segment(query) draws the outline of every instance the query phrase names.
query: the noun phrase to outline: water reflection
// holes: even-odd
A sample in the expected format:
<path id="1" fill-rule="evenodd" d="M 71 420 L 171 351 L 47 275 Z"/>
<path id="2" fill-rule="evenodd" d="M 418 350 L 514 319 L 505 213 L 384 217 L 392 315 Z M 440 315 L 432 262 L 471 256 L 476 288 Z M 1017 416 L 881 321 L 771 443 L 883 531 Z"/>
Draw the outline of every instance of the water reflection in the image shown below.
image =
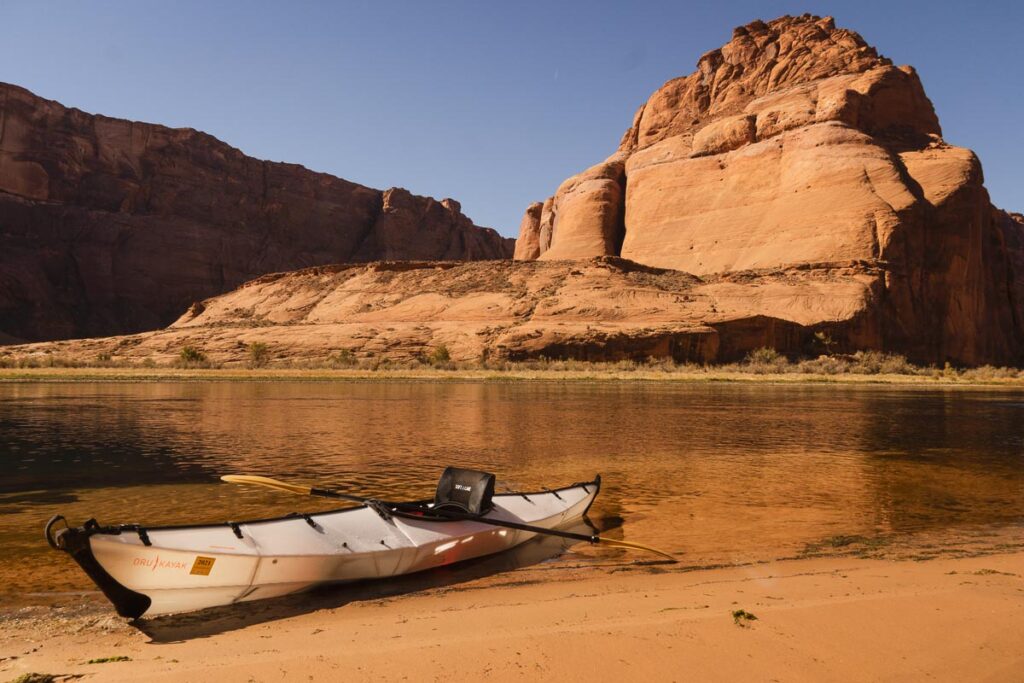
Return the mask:
<path id="1" fill-rule="evenodd" d="M 76 521 L 95 516 L 106 522 L 165 523 L 258 516 L 331 507 L 329 503 L 218 483 L 219 473 L 242 472 L 321 483 L 376 496 L 399 498 L 428 496 L 443 465 L 452 464 L 493 470 L 510 489 L 562 485 L 601 473 L 607 483 L 591 514 L 598 526 L 621 519 L 624 536 L 684 553 L 690 562 L 730 562 L 781 556 L 823 537 L 841 534 L 879 535 L 970 525 L 1020 524 L 1024 516 L 1024 402 L 1014 393 L 858 387 L 707 384 L 545 383 L 351 383 L 0 384 L 0 505 L 0 577 L 8 577 L 6 593 L 86 588 L 87 582 L 41 544 L 41 523 L 57 510 Z M 40 571 L 25 574 L 25 561 Z"/>

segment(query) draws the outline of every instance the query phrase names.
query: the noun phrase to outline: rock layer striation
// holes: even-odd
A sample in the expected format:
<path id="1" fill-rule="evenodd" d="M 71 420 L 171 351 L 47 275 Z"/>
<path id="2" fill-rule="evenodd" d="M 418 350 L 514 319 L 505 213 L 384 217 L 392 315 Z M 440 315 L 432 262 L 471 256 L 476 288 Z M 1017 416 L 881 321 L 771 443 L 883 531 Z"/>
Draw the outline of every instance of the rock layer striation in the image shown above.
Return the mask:
<path id="1" fill-rule="evenodd" d="M 854 32 L 836 27 L 832 19 L 805 15 L 738 27 L 728 44 L 701 57 L 694 74 L 668 82 L 641 106 L 613 156 L 563 183 L 548 201 L 530 206 L 522 222 L 516 258 L 549 260 L 620 256 L 642 264 L 704 276 L 806 267 L 847 269 L 850 262 L 860 263 L 874 283 L 862 307 L 841 320 L 820 319 L 817 323 L 835 326 L 839 345 L 900 351 L 921 362 L 1024 363 L 1021 220 L 992 207 L 984 187 L 981 165 L 972 151 L 946 144 L 932 106 L 914 69 L 892 64 Z M 758 313 L 772 319 L 786 316 L 766 299 Z M 755 279 L 747 296 L 757 299 Z"/>
<path id="2" fill-rule="evenodd" d="M 0 339 L 37 340 L 109 335 L 157 328 L 169 324 L 193 302 L 224 292 L 260 274 L 321 264 L 384 259 L 499 259 L 512 257 L 513 243 L 492 230 L 473 225 L 453 199 L 438 201 L 396 187 L 383 192 L 296 165 L 257 160 L 204 133 L 91 115 L 38 97 L 22 88 L 0 83 Z"/>
<path id="3" fill-rule="evenodd" d="M 200 302 L 165 330 L 112 338 L 55 342 L 5 347 L 0 356 L 47 357 L 93 363 L 99 356 L 116 361 L 174 362 L 186 345 L 199 350 L 213 363 L 247 364 L 253 344 L 265 344 L 268 361 L 329 363 L 340 358 L 405 360 L 428 357 L 442 345 L 456 361 L 519 360 L 538 357 L 601 360 L 671 358 L 679 362 L 710 363 L 742 359 L 749 351 L 766 346 L 815 351 L 815 326 L 821 319 L 846 320 L 862 309 L 877 283 L 878 270 L 859 262 L 825 268 L 805 267 L 698 277 L 676 270 L 643 266 L 614 256 L 574 261 L 426 262 L 385 262 L 318 267 L 260 277 L 229 293 Z M 769 306 L 785 315 L 770 319 L 759 312 Z"/>

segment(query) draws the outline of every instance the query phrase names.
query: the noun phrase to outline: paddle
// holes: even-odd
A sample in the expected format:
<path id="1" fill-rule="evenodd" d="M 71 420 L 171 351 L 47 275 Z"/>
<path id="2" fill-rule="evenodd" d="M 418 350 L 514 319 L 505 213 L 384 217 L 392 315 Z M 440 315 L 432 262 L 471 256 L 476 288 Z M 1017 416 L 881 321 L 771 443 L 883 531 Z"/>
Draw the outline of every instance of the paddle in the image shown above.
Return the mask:
<path id="1" fill-rule="evenodd" d="M 380 511 L 382 505 L 389 514 L 409 519 L 423 519 L 420 515 L 412 514 L 400 504 L 388 503 L 373 499 L 369 499 L 326 489 L 289 483 L 267 477 L 252 475 L 222 475 L 221 480 L 232 483 L 263 486 L 295 494 L 346 500 L 368 505 Z M 437 510 L 431 509 L 428 514 L 449 519 L 472 521 L 488 525 L 513 529 L 606 545 L 647 551 L 664 557 L 675 563 L 675 558 L 668 553 L 646 545 L 602 537 L 598 535 L 590 535 L 540 527 L 514 522 L 474 516 L 447 510 Z"/>

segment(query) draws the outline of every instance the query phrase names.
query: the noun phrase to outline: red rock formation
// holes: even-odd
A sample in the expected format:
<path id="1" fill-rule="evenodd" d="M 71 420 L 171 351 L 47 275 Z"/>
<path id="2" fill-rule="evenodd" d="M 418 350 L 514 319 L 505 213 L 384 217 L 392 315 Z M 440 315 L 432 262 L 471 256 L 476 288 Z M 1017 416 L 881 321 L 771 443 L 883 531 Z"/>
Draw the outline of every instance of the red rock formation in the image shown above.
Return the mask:
<path id="1" fill-rule="evenodd" d="M 3 347 L 0 356 L 53 357 L 90 362 L 102 355 L 117 361 L 174 361 L 186 345 L 200 349 L 213 363 L 242 364 L 249 361 L 249 344 L 263 343 L 274 360 L 329 362 L 342 350 L 362 360 L 424 358 L 443 344 L 455 360 L 470 361 L 544 357 L 596 360 L 671 358 L 680 362 L 709 363 L 740 360 L 752 350 L 766 346 L 812 351 L 816 322 L 824 317 L 841 321 L 862 310 L 878 275 L 877 269 L 850 262 L 845 270 L 803 268 L 699 278 L 680 271 L 652 268 L 611 256 L 577 261 L 427 262 L 382 262 L 318 267 L 264 276 L 195 306 L 167 329 L 128 336 Z M 786 319 L 765 317 L 757 312 L 767 301 L 787 314 Z M 758 283 L 752 296 L 750 283 Z"/>
<path id="2" fill-rule="evenodd" d="M 495 259 L 512 257 L 513 244 L 493 231 L 473 225 L 454 200 L 435 201 L 397 188 L 382 192 L 295 165 L 256 160 L 204 133 L 90 115 L 38 97 L 21 88 L 0 83 L 0 340 L 12 337 L 32 340 L 108 335 L 157 328 L 174 321 L 190 303 L 230 289 L 259 274 L 320 264 L 381 259 Z"/>
<path id="3" fill-rule="evenodd" d="M 537 250 L 523 249 L 518 258 L 571 259 L 615 254 L 645 264 L 703 275 L 859 262 L 877 271 L 873 294 L 845 320 L 820 319 L 834 328 L 844 346 L 903 351 L 919 362 L 1024 363 L 1024 326 L 1020 222 L 992 208 L 983 185 L 980 163 L 971 151 L 945 144 L 933 109 L 913 68 L 894 66 L 851 31 L 836 28 L 831 18 L 806 16 L 754 23 L 736 29 L 730 43 L 701 57 L 696 73 L 665 83 L 638 111 L 617 152 L 607 161 L 565 181 L 543 207 L 539 222 L 524 220 L 521 239 L 527 243 L 537 231 Z M 765 300 L 756 312 L 772 319 L 786 319 L 788 312 Z"/>

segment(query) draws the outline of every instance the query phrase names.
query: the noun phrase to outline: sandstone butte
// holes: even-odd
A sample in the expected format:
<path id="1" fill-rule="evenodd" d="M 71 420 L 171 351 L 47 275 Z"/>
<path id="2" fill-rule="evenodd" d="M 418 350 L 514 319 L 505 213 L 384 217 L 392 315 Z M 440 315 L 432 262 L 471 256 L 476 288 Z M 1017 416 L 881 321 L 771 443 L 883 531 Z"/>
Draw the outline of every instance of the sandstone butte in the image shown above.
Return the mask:
<path id="1" fill-rule="evenodd" d="M 805 15 L 740 26 L 725 46 L 701 56 L 696 73 L 666 83 L 641 106 L 613 156 L 563 183 L 551 198 L 526 209 L 513 261 L 482 263 L 418 262 L 328 266 L 264 276 L 224 295 L 198 302 L 166 330 L 119 338 L 7 348 L 7 353 L 56 353 L 68 356 L 170 360 L 186 345 L 198 346 L 216 362 L 244 362 L 248 343 L 266 343 L 273 359 L 324 360 L 344 348 L 359 357 L 411 358 L 444 344 L 456 360 L 572 357 L 595 360 L 659 357 L 702 363 L 736 360 L 762 345 L 790 353 L 815 353 L 817 331 L 829 334 L 837 350 L 878 349 L 901 353 L 920 363 L 1024 364 L 1024 217 L 994 209 L 984 188 L 980 162 L 971 151 L 944 143 L 935 113 L 913 68 L 895 66 L 851 31 L 836 28 L 832 19 Z"/>
<path id="2" fill-rule="evenodd" d="M 922 362 L 1022 364 L 1024 352 L 1024 220 L 992 207 L 984 187 L 981 164 L 973 152 L 943 142 L 939 122 L 915 70 L 908 66 L 895 66 L 854 32 L 836 27 L 832 19 L 805 15 L 738 27 L 727 44 L 700 57 L 695 73 L 667 82 L 640 107 L 614 155 L 562 183 L 553 196 L 526 209 L 516 247 L 516 259 L 552 261 L 614 255 L 650 266 L 684 271 L 700 278 L 744 278 L 748 281 L 732 300 L 745 302 L 733 312 L 725 301 L 718 309 L 735 318 L 748 310 L 767 319 L 795 322 L 808 329 L 792 339 L 764 331 L 772 346 L 787 350 L 806 342 L 810 330 L 827 330 L 841 348 L 874 348 L 901 352 Z"/>
<path id="3" fill-rule="evenodd" d="M 261 274 L 329 263 L 391 259 L 494 259 L 512 256 L 513 241 L 471 223 L 455 200 L 415 196 L 403 189 L 376 190 L 296 165 L 254 159 L 205 133 L 92 115 L 38 97 L 21 87 L 0 83 L 0 343 L 128 333 L 167 326 L 194 302 L 225 292 Z"/>

